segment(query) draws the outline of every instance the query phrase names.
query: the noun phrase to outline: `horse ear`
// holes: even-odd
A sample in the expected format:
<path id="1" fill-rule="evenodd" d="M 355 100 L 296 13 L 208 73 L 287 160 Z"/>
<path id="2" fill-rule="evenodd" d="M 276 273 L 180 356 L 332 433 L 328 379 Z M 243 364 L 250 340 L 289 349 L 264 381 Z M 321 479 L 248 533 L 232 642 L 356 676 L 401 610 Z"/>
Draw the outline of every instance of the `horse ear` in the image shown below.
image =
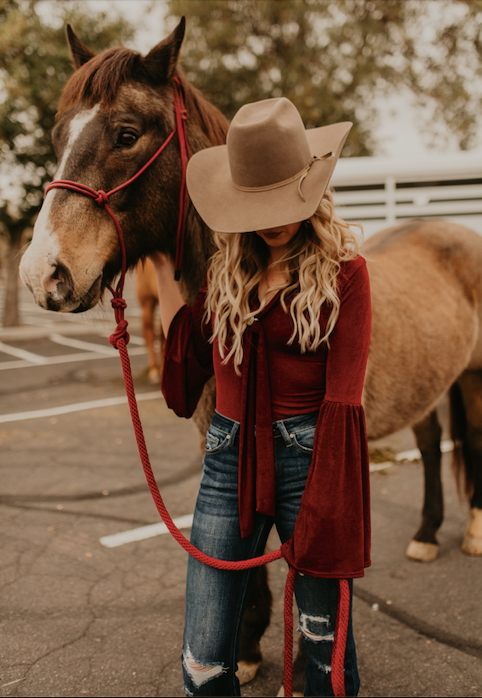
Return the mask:
<path id="1" fill-rule="evenodd" d="M 91 51 L 88 47 L 83 44 L 74 32 L 70 24 L 67 24 L 66 30 L 67 38 L 75 68 L 78 69 L 93 57 L 95 56 L 95 53 Z"/>
<path id="2" fill-rule="evenodd" d="M 185 32 L 185 17 L 183 16 L 178 25 L 169 36 L 158 44 L 143 58 L 139 67 L 144 76 L 152 83 L 157 84 L 162 84 L 168 82 L 173 75 L 178 62 L 178 58 Z"/>

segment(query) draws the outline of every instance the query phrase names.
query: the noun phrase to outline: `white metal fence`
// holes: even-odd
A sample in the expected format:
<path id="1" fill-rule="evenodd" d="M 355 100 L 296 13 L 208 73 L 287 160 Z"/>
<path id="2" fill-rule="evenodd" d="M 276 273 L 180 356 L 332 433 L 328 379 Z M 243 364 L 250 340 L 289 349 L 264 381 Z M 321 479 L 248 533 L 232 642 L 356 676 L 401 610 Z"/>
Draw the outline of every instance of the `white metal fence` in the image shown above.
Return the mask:
<path id="1" fill-rule="evenodd" d="M 395 159 L 368 157 L 340 159 L 330 184 L 335 188 L 335 200 L 340 214 L 347 220 L 361 222 L 364 228 L 365 238 L 377 231 L 411 218 L 447 218 L 472 228 L 482 235 L 482 154 L 464 152 L 445 156 L 431 156 L 421 159 Z"/>

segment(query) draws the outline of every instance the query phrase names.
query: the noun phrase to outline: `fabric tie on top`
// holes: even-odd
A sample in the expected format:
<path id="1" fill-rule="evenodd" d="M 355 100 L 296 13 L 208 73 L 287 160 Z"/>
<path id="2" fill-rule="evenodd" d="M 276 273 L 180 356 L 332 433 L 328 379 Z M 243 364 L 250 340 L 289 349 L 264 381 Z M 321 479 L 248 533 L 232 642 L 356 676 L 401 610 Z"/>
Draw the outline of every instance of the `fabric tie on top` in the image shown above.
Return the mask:
<path id="1" fill-rule="evenodd" d="M 255 512 L 271 516 L 275 516 L 275 465 L 268 361 L 265 336 L 262 319 L 273 303 L 269 303 L 246 327 L 242 371 L 242 403 L 245 407 L 244 417 L 240 426 L 240 460 L 238 480 L 238 493 L 240 528 L 242 538 L 248 536 L 253 530 Z"/>

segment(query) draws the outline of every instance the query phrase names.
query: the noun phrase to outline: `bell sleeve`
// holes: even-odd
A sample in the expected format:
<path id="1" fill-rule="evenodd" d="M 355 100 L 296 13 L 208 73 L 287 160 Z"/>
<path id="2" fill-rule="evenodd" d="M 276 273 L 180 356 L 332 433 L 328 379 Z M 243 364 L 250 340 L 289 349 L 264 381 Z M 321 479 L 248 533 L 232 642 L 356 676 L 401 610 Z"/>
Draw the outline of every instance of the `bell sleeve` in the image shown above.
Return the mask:
<path id="1" fill-rule="evenodd" d="M 340 311 L 335 328 L 330 336 L 326 375 L 326 393 L 320 409 L 316 427 L 312 460 L 293 535 L 281 548 L 286 561 L 299 572 L 315 577 L 334 578 L 351 578 L 363 576 L 365 567 L 370 566 L 370 528 L 369 461 L 364 413 L 361 400 L 369 348 L 371 325 L 371 311 L 369 282 L 365 259 L 359 257 L 346 264 L 341 276 Z"/>
<path id="2" fill-rule="evenodd" d="M 211 323 L 205 324 L 205 307 L 206 287 L 202 288 L 193 307 L 185 305 L 176 314 L 171 323 L 165 345 L 161 389 L 168 406 L 180 417 L 190 418 L 194 412 L 201 396 L 205 384 L 214 373 L 212 351 L 212 345 L 209 341 L 211 333 Z"/>

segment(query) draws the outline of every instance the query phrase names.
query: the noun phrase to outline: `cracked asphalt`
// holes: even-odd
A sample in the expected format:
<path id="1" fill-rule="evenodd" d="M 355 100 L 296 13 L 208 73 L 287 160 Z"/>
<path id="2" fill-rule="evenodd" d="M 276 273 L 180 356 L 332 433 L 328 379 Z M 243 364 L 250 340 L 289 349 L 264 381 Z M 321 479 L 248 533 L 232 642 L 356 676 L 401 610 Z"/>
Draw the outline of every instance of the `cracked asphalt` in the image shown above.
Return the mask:
<path id="1" fill-rule="evenodd" d="M 0 600 L 0 696 L 183 696 L 180 659 L 183 627 L 186 554 L 167 534 L 109 549 L 100 544 L 101 537 L 160 521 L 140 466 L 127 406 L 123 404 L 0 424 L 0 521 L 1 529 Z M 405 558 L 404 552 L 420 520 L 423 474 L 420 462 L 404 462 L 372 474 L 373 565 L 355 585 L 354 622 L 362 683 L 361 696 L 482 696 L 482 560 L 463 556 L 460 547 L 468 515 L 466 506 L 458 501 L 450 471 L 450 454 L 444 455 L 445 520 L 439 535 L 440 555 L 432 564 L 417 564 Z M 0 372 L 0 416 L 123 395 L 123 386 L 119 358 L 93 358 L 87 361 L 14 368 Z M 156 477 L 173 518 L 192 513 L 200 477 L 201 462 L 195 425 L 174 416 L 160 398 L 140 403 L 139 408 Z M 241 689 L 244 696 L 276 696 L 282 676 L 282 597 L 287 565 L 279 560 L 270 566 L 270 580 L 275 598 L 272 623 L 262 642 L 264 661 L 255 680 Z M 0 337 L 5 344 L 44 356 L 67 355 L 70 349 L 49 344 L 48 333 L 23 331 Z M 105 342 L 100 327 L 70 325 L 60 331 L 88 342 Z M 152 391 L 145 378 L 145 356 L 134 356 L 133 367 L 138 392 Z M 402 432 L 381 443 L 397 452 L 414 447 L 410 432 Z M 278 544 L 275 532 L 268 543 L 273 550 Z M 14 359 L 0 352 L 0 363 Z M 133 318 L 134 335 L 140 332 Z"/>

